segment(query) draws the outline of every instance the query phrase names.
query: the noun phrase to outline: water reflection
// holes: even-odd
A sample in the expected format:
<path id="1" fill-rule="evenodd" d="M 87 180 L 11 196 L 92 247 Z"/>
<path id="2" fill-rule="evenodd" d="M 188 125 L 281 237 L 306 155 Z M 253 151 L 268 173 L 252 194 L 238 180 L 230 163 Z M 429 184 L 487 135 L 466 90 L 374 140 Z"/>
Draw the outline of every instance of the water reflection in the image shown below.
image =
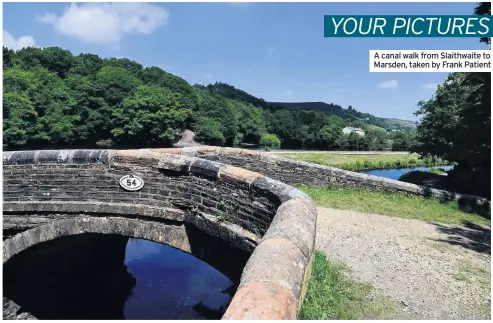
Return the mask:
<path id="1" fill-rule="evenodd" d="M 220 319 L 229 304 L 236 289 L 232 281 L 206 263 L 186 253 L 168 246 L 144 240 L 134 239 L 113 235 L 82 234 L 58 239 L 32 247 L 9 260 L 4 266 L 4 295 L 21 306 L 21 312 L 29 312 L 39 319 Z"/>
<path id="2" fill-rule="evenodd" d="M 209 265 L 186 253 L 175 250 L 171 247 L 144 240 L 131 239 L 127 245 L 125 263 L 130 273 L 137 278 L 137 283 L 133 291 L 133 295 L 128 299 L 125 305 L 125 319 L 200 319 L 210 315 L 219 320 L 232 297 L 224 291 L 232 285 L 231 281 Z"/>

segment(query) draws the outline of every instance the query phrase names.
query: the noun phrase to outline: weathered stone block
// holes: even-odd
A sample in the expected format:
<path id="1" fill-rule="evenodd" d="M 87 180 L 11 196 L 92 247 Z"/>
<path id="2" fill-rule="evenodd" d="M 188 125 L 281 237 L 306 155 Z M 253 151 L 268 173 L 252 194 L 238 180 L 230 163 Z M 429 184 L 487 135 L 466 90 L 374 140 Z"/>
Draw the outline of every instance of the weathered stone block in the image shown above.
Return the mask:
<path id="1" fill-rule="evenodd" d="M 245 268 L 241 280 L 240 287 L 257 282 L 268 282 L 280 285 L 292 294 L 294 298 L 299 299 L 301 292 L 304 270 L 309 260 L 295 244 L 288 240 L 275 238 L 270 238 L 260 242 L 254 251 Z"/>
<path id="2" fill-rule="evenodd" d="M 246 286 L 239 288 L 222 319 L 225 320 L 292 320 L 296 319 L 297 300 L 287 291 L 282 287 L 276 284 L 267 282 L 257 282 Z"/>
<path id="3" fill-rule="evenodd" d="M 158 168 L 161 169 L 169 170 L 178 172 L 189 173 L 191 165 L 198 159 L 195 157 L 189 157 L 180 155 L 164 154 L 161 158 L 158 164 Z"/>
<path id="4" fill-rule="evenodd" d="M 269 196 L 273 198 L 277 199 L 282 202 L 283 197 L 286 197 L 289 191 L 293 189 L 292 187 L 279 181 L 270 178 L 265 176 L 263 176 L 254 180 L 251 184 L 251 189 L 259 194 Z"/>
<path id="5" fill-rule="evenodd" d="M 182 150 L 182 155 L 189 156 L 196 156 L 197 150 L 200 148 L 197 146 L 193 147 L 183 147 Z"/>
<path id="6" fill-rule="evenodd" d="M 208 177 L 212 179 L 218 179 L 219 177 L 220 168 L 225 165 L 214 162 L 206 160 L 201 159 L 197 159 L 191 164 L 191 168 L 190 169 L 191 173 Z"/>
<path id="7" fill-rule="evenodd" d="M 310 257 L 314 250 L 317 218 L 317 211 L 315 205 L 307 201 L 299 199 L 292 199 L 282 204 L 279 208 L 273 220 L 263 238 L 262 241 L 272 238 L 276 238 L 289 240 L 299 248 L 306 257 Z"/>
<path id="8" fill-rule="evenodd" d="M 226 166 L 223 168 L 221 168 L 220 175 L 220 179 L 234 184 L 236 183 L 249 186 L 254 180 L 262 176 L 261 174 L 240 168 L 231 166 Z"/>

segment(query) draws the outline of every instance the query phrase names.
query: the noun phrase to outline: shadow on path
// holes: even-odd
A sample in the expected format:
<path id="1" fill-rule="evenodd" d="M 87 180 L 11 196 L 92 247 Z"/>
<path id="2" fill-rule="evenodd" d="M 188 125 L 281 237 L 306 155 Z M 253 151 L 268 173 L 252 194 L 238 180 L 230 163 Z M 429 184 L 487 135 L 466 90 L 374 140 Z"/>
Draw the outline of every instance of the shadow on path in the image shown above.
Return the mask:
<path id="1" fill-rule="evenodd" d="M 436 241 L 450 243 L 448 244 L 456 245 L 481 253 L 491 254 L 491 228 L 481 226 L 468 221 L 463 221 L 461 226 L 447 226 L 437 223 L 433 223 L 439 232 L 449 235 L 444 239 L 436 239 Z"/>

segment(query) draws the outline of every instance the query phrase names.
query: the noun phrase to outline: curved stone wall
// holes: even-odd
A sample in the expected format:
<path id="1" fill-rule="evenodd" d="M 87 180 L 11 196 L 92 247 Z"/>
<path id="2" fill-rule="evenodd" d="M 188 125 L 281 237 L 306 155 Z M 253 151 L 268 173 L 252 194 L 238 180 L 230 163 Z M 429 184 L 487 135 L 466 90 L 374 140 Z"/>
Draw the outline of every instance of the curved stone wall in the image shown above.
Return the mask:
<path id="1" fill-rule="evenodd" d="M 195 227 L 251 255 L 243 271 L 237 291 L 223 319 L 295 319 L 306 285 L 315 244 L 316 209 L 310 198 L 300 191 L 288 185 L 255 172 L 189 155 L 190 148 L 163 151 L 151 150 L 88 150 L 3 152 L 4 170 L 4 235 L 9 237 L 4 242 L 4 263 L 13 256 L 32 245 L 63 236 L 87 232 L 114 233 L 167 243 L 186 251 L 192 249 L 186 225 Z M 142 190 L 131 192 L 119 187 L 119 178 L 130 174 L 140 176 L 146 182 Z M 215 147 L 202 147 L 211 152 Z"/>
<path id="2" fill-rule="evenodd" d="M 269 177 L 291 185 L 298 184 L 303 184 L 317 186 L 334 186 L 350 188 L 357 187 L 380 191 L 387 191 L 400 192 L 443 199 L 469 200 L 477 204 L 489 204 L 488 200 L 480 197 L 440 190 L 371 175 L 364 174 L 316 164 L 279 157 L 268 153 L 237 148 L 205 146 L 207 147 L 193 147 L 178 149 L 151 149 L 152 151 L 191 156 L 196 156 L 205 159 L 221 162 L 264 174 Z"/>

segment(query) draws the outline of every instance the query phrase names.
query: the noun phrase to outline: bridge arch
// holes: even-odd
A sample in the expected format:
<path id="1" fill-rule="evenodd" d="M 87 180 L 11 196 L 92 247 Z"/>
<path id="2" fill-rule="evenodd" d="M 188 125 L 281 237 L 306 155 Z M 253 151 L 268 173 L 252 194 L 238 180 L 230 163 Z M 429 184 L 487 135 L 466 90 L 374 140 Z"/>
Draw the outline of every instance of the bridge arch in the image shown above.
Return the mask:
<path id="1" fill-rule="evenodd" d="M 199 230 L 248 254 L 249 258 L 242 272 L 239 287 L 223 319 L 294 319 L 306 288 L 315 241 L 316 209 L 309 197 L 293 187 L 255 172 L 221 163 L 192 156 L 171 154 L 150 150 L 62 150 L 58 151 L 36 151 L 4 152 L 4 237 L 4 262 L 30 246 L 62 236 L 86 232 L 123 234 L 165 243 L 193 254 L 194 243 L 190 238 L 190 230 Z M 119 186 L 119 178 L 131 174 L 143 178 L 145 185 L 140 191 L 129 192 Z"/>
<path id="2" fill-rule="evenodd" d="M 77 217 L 55 220 L 46 224 L 32 228 L 17 234 L 4 242 L 4 264 L 14 256 L 31 247 L 46 242 L 69 236 L 90 233 L 109 235 L 119 235 L 131 238 L 143 239 L 168 245 L 174 248 L 190 254 L 207 263 L 227 277 L 234 283 L 239 283 L 242 272 L 250 253 L 230 247 L 222 243 L 220 239 L 215 238 L 189 224 L 185 224 L 145 221 L 133 218 L 107 216 L 90 216 L 82 214 Z M 228 263 L 221 260 L 225 258 L 229 259 Z M 221 253 L 216 252 L 220 249 Z"/>

